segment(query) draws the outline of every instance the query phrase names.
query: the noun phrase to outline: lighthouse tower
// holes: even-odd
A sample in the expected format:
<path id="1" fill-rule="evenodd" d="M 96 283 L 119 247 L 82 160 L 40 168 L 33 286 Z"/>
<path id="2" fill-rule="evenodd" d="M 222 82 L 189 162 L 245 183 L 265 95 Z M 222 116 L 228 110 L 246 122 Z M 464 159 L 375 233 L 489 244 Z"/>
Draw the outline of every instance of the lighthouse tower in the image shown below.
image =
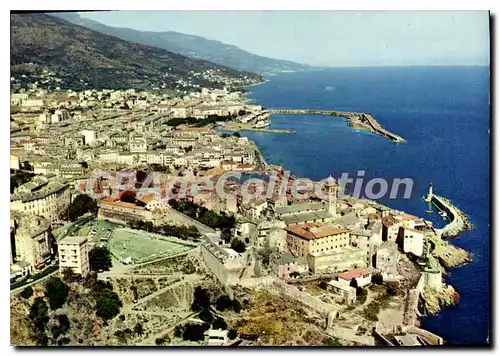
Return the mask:
<path id="1" fill-rule="evenodd" d="M 336 210 L 337 202 L 337 192 L 338 186 L 339 185 L 335 184 L 335 180 L 331 175 L 327 180 L 325 187 L 326 190 L 328 195 L 328 211 L 334 216 L 332 217 L 336 217 L 337 213 L 337 208 Z"/>
<path id="2" fill-rule="evenodd" d="M 428 202 L 432 201 L 433 195 L 433 186 L 432 182 L 430 182 L 427 196 L 425 200 L 427 202 Z"/>

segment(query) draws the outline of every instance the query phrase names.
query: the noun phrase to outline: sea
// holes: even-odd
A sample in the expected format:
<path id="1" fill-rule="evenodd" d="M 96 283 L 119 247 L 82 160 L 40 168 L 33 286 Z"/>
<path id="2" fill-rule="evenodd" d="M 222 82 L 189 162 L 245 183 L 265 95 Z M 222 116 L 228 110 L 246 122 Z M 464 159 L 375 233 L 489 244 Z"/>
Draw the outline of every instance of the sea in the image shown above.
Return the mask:
<path id="1" fill-rule="evenodd" d="M 294 134 L 276 134 L 257 132 L 240 132 L 255 141 L 268 163 L 281 165 L 295 175 L 319 180 L 330 175 L 337 178 L 346 173 L 352 178 L 362 179 L 362 193 L 371 178 L 384 178 L 390 190 L 394 178 L 410 178 L 413 182 L 411 197 L 404 198 L 403 189 L 394 199 L 387 194 L 378 200 L 382 204 L 431 220 L 435 226 L 443 226 L 446 222 L 435 210 L 428 214 L 428 206 L 422 199 L 432 181 L 435 194 L 446 197 L 467 215 L 474 228 L 459 235 L 452 243 L 472 252 L 472 262 L 462 267 L 450 270 L 446 281 L 455 287 L 461 297 L 458 305 L 444 309 L 436 316 L 423 317 L 422 327 L 438 334 L 451 344 L 475 345 L 486 344 L 489 336 L 490 318 L 490 110 L 489 102 L 490 75 L 489 67 L 412 67 L 336 68 L 305 72 L 283 73 L 269 77 L 265 83 L 250 87 L 246 97 L 268 109 L 318 109 L 363 112 L 369 113 L 387 129 L 406 139 L 407 143 L 394 143 L 383 137 L 364 130 L 352 129 L 344 118 L 318 115 L 272 115 L 270 128 L 294 129 Z M 352 192 L 352 184 L 346 186 L 347 192 Z"/>

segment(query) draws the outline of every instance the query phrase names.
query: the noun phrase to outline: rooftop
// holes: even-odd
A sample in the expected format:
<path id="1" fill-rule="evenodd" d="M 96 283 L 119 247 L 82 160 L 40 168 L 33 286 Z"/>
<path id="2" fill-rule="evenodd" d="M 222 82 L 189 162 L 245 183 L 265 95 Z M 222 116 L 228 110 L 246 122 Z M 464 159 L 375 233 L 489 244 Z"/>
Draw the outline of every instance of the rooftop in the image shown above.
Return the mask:
<path id="1" fill-rule="evenodd" d="M 332 224 L 311 223 L 307 224 L 291 226 L 286 227 L 285 230 L 301 238 L 309 240 L 326 237 L 349 232 L 349 230 L 345 229 L 334 228 Z"/>
<path id="2" fill-rule="evenodd" d="M 398 223 L 398 221 L 392 216 L 387 216 L 383 218 L 382 219 L 382 223 L 385 227 L 389 227 L 393 226 L 393 225 Z"/>
<path id="3" fill-rule="evenodd" d="M 285 214 L 289 214 L 303 212 L 308 212 L 318 210 L 323 210 L 327 208 L 321 203 L 301 203 L 299 204 L 295 204 L 284 206 L 280 206 L 275 208 L 275 210 L 278 215 Z"/>
<path id="4" fill-rule="evenodd" d="M 372 272 L 368 269 L 364 268 L 358 268 L 348 271 L 344 272 L 339 274 L 338 277 L 339 278 L 346 280 L 350 280 L 354 278 L 359 278 L 359 277 L 367 275 L 371 273 Z"/>
<path id="5" fill-rule="evenodd" d="M 80 245 L 87 241 L 89 239 L 85 236 L 68 236 L 66 237 L 60 241 L 59 240 L 59 245 L 65 244 L 66 245 Z"/>

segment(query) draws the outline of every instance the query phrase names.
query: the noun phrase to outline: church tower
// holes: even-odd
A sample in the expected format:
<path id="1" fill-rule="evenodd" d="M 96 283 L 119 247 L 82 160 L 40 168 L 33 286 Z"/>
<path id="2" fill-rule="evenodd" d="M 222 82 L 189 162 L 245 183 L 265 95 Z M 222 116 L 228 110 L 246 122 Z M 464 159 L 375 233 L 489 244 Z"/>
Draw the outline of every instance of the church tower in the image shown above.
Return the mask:
<path id="1" fill-rule="evenodd" d="M 339 185 L 335 184 L 335 180 L 331 175 L 327 180 L 325 187 L 328 197 L 328 210 L 335 218 L 337 215 L 337 194 L 338 186 Z"/>

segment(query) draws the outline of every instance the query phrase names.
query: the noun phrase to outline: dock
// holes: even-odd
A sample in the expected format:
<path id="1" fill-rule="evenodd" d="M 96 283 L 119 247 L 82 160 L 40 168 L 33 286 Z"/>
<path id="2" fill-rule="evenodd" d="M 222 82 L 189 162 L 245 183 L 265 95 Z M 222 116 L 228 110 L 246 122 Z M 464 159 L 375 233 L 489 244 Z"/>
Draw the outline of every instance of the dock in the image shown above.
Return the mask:
<path id="1" fill-rule="evenodd" d="M 446 212 L 449 219 L 449 223 L 444 227 L 440 229 L 435 229 L 437 235 L 443 238 L 448 238 L 457 236 L 461 232 L 472 228 L 472 226 L 468 220 L 465 214 L 456 207 L 447 199 L 443 197 L 433 194 L 432 199 L 432 204 L 436 206 L 440 211 Z"/>
<path id="2" fill-rule="evenodd" d="M 238 131 L 253 131 L 266 133 L 283 134 L 291 134 L 295 133 L 295 131 L 290 129 L 283 129 L 261 128 L 257 128 L 250 124 L 238 123 L 227 123 L 229 124 L 221 125 L 223 129 L 227 131 L 237 132 Z"/>
<path id="3" fill-rule="evenodd" d="M 406 140 L 384 128 L 381 124 L 376 121 L 371 114 L 366 113 L 348 112 L 344 111 L 328 110 L 298 109 L 273 109 L 268 111 L 271 114 L 311 114 L 342 117 L 346 117 L 350 125 L 356 128 L 367 129 L 374 133 L 381 135 L 394 142 L 399 143 L 404 143 Z"/>

